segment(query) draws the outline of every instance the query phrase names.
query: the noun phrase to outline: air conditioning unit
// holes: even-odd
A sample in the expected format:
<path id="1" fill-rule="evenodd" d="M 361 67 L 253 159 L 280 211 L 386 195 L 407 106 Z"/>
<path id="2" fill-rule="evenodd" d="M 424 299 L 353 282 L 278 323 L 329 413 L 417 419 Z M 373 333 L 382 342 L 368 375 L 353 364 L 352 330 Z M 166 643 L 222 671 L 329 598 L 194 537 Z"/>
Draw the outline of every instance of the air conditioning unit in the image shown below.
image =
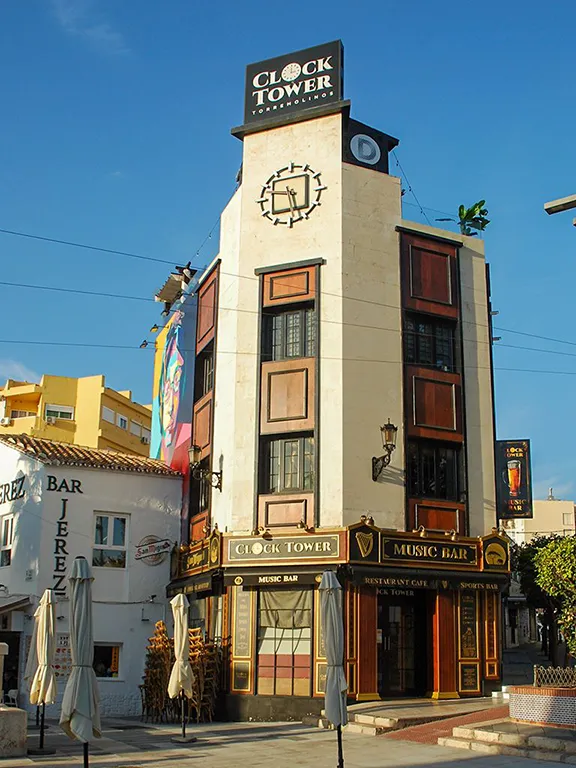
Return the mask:
<path id="1" fill-rule="evenodd" d="M 141 443 L 145 445 L 147 445 L 151 442 L 150 441 L 149 437 L 145 436 L 142 436 L 141 439 Z"/>
<path id="2" fill-rule="evenodd" d="M 0 420 L 0 425 L 3 426 L 10 426 L 12 423 L 12 419 L 8 417 L 2 417 Z"/>
<path id="3" fill-rule="evenodd" d="M 47 424 L 51 425 L 55 425 L 56 423 L 56 417 L 50 416 L 46 416 L 45 420 Z"/>

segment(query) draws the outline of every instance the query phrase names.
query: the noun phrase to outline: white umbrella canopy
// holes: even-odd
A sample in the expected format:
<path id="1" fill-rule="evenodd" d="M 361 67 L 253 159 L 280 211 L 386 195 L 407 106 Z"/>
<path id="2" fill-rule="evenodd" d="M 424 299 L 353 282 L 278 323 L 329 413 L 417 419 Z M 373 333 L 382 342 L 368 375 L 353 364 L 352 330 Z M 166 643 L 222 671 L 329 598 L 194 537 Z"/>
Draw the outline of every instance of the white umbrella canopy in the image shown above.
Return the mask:
<path id="1" fill-rule="evenodd" d="M 78 557 L 74 560 L 70 577 L 70 641 L 72 660 L 72 670 L 64 692 L 60 721 L 60 725 L 69 737 L 87 743 L 94 737 L 101 737 L 98 687 L 93 667 L 93 627 L 91 585 L 93 578 L 86 558 Z"/>
<path id="2" fill-rule="evenodd" d="M 46 589 L 42 596 L 40 603 L 35 613 L 36 652 L 38 664 L 31 683 L 30 692 L 30 701 L 32 705 L 50 704 L 56 702 L 57 690 L 56 679 L 53 664 L 55 648 L 56 600 L 52 590 Z"/>
<path id="3" fill-rule="evenodd" d="M 34 624 L 29 651 L 28 654 L 23 679 L 30 689 L 34 677 L 38 666 L 37 645 L 38 621 L 40 610 L 40 606 L 38 606 L 34 614 Z"/>
<path id="4" fill-rule="evenodd" d="M 172 607 L 174 624 L 174 645 L 175 661 L 171 673 L 168 686 L 168 693 L 171 698 L 175 698 L 182 693 L 188 698 L 192 698 L 194 677 L 189 660 L 188 608 L 189 602 L 185 595 L 179 593 L 170 602 Z"/>
<path id="5" fill-rule="evenodd" d="M 345 726 L 348 721 L 346 701 L 347 683 L 343 669 L 344 647 L 344 634 L 342 600 L 342 588 L 336 577 L 335 573 L 331 571 L 324 571 L 320 586 L 320 596 L 321 618 L 324 642 L 326 652 L 327 666 L 325 700 L 325 716 L 334 726 Z"/>

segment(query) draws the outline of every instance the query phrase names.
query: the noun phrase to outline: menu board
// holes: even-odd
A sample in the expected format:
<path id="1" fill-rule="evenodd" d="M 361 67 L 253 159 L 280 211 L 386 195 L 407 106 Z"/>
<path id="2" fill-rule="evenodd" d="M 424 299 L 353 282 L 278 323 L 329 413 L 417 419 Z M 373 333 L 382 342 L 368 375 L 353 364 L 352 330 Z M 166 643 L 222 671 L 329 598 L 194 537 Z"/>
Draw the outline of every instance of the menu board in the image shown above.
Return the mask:
<path id="1" fill-rule="evenodd" d="M 57 680 L 67 679 L 71 673 L 72 665 L 72 660 L 69 635 L 68 633 L 56 633 L 56 644 L 54 660 L 54 669 Z"/>
<path id="2" fill-rule="evenodd" d="M 477 596 L 476 592 L 470 591 L 462 591 L 460 594 L 460 658 L 474 659 L 478 658 L 478 642 L 477 619 Z"/>
<path id="3" fill-rule="evenodd" d="M 233 646 L 233 657 L 239 657 L 250 658 L 251 654 L 251 639 L 252 627 L 251 612 L 252 596 L 251 592 L 240 587 L 235 587 L 235 600 Z"/>

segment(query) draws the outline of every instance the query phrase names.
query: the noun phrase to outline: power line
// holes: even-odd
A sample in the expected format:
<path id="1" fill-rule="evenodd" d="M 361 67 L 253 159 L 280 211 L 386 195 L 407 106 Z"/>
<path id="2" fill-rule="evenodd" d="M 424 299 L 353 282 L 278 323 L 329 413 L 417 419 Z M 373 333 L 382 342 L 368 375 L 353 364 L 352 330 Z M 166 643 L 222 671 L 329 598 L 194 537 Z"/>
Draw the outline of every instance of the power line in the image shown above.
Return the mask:
<path id="1" fill-rule="evenodd" d="M 35 340 L 22 340 L 0 339 L 0 344 L 12 344 L 27 345 L 73 347 L 97 348 L 127 350 L 141 350 L 142 346 L 72 342 L 43 341 Z M 392 365 L 405 365 L 402 360 L 386 360 L 371 358 L 349 358 L 333 356 L 326 356 L 320 355 L 320 361 L 334 361 L 364 363 L 372 363 Z M 494 367 L 494 370 L 501 371 L 531 373 L 538 373 L 558 375 L 576 375 L 576 371 L 554 371 L 542 369 L 528 369 L 501 367 Z M 258 356 L 260 352 L 252 352 L 236 350 L 218 350 L 216 354 L 227 354 L 241 356 Z M 465 369 L 484 370 L 490 370 L 490 366 L 482 366 L 464 365 Z M 195 353 L 195 349 L 182 349 L 181 352 Z M 150 345 L 150 350 L 156 350 L 155 346 Z"/>
<path id="2" fill-rule="evenodd" d="M 145 297 L 94 291 L 89 291 L 82 289 L 69 288 L 4 281 L 0 281 L 0 285 L 4 286 L 37 290 L 42 290 L 117 299 L 137 301 L 152 303 L 158 303 L 153 299 Z M 576 346 L 576 342 L 495 326 L 494 330 L 557 343 Z M 378 326 L 324 319 L 320 319 L 322 323 L 369 329 L 373 330 L 397 333 L 399 329 Z M 570 354 L 549 350 L 498 343 L 497 347 L 506 347 L 539 352 L 566 355 L 570 356 Z M 220 311 L 230 311 L 254 314 L 259 314 L 259 310 L 254 310 L 232 307 L 219 306 Z M 462 320 L 463 323 L 486 329 L 490 327 L 486 324 Z M 377 305 L 400 310 L 400 305 L 391 305 L 374 302 L 369 302 Z M 490 344 L 492 341 L 474 340 L 466 340 L 474 343 Z M 419 333 L 418 336 L 433 336 L 434 334 Z M 368 301 L 363 299 L 356 299 L 352 297 L 342 297 L 360 301 Z M 264 309 L 262 315 L 273 314 L 273 312 L 267 313 Z"/>
<path id="3" fill-rule="evenodd" d="M 430 226 L 433 226 L 430 220 L 424 210 L 417 197 L 399 160 L 396 151 L 392 149 L 392 153 L 395 159 L 396 163 L 405 179 L 407 185 L 409 190 L 413 196 L 422 214 Z"/>

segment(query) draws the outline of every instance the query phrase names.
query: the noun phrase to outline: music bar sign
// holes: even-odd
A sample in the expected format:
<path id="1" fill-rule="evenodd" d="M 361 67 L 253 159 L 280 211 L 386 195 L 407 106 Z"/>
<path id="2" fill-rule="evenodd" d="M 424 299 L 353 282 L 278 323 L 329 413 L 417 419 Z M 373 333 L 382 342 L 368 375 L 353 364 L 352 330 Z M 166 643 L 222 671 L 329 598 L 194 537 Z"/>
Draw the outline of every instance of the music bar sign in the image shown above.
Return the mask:
<path id="1" fill-rule="evenodd" d="M 446 541 L 428 541 L 424 539 L 415 539 L 411 541 L 401 538 L 387 537 L 383 536 L 381 543 L 381 562 L 385 563 L 395 561 L 428 564 L 449 564 L 456 567 L 465 566 L 477 566 L 477 549 L 475 545 L 458 542 Z"/>
<path id="2" fill-rule="evenodd" d="M 530 440 L 507 441 L 501 440 L 496 442 L 496 478 L 497 500 L 497 518 L 502 519 L 529 518 L 533 517 L 530 454 Z"/>
<path id="3" fill-rule="evenodd" d="M 252 123 L 295 113 L 341 100 L 342 96 L 343 47 L 339 40 L 249 65 L 246 71 L 245 124 Z"/>

